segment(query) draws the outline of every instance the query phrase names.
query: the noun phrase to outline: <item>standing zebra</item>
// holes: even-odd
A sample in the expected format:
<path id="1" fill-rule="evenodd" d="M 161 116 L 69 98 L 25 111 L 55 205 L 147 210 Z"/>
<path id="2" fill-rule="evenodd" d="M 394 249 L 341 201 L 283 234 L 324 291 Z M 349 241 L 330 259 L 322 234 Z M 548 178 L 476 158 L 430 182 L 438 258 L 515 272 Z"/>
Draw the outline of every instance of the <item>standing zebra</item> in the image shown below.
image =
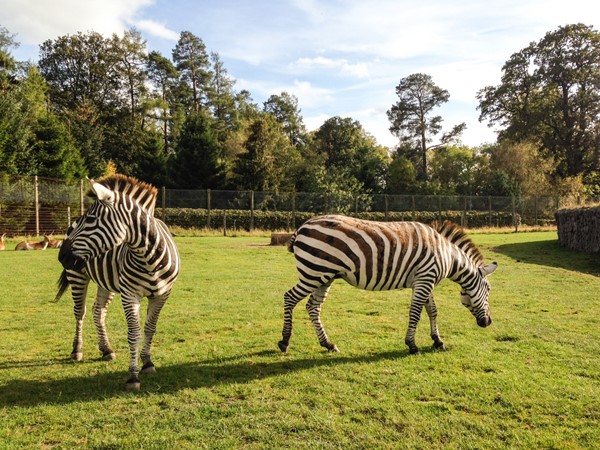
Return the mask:
<path id="1" fill-rule="evenodd" d="M 292 331 L 292 312 L 297 303 L 307 296 L 310 296 L 306 306 L 321 345 L 331 351 L 339 351 L 329 339 L 320 320 L 321 307 L 334 280 L 340 278 L 358 288 L 374 291 L 383 291 L 411 287 L 412 293 L 408 329 L 405 341 L 411 353 L 418 353 L 415 338 L 416 328 L 424 306 L 429 316 L 434 348 L 445 349 L 436 324 L 437 310 L 432 293 L 435 286 L 444 278 L 449 278 L 461 286 L 461 302 L 476 317 L 478 326 L 485 327 L 491 324 L 488 302 L 490 287 L 487 277 L 498 267 L 496 262 L 486 266 L 478 249 L 459 227 L 449 222 L 434 224 L 435 228 L 416 222 L 373 222 L 337 215 L 328 215 L 311 219 L 298 228 L 289 243 L 289 250 L 294 253 L 300 281 L 284 295 L 284 320 L 282 338 L 278 345 L 282 353 L 287 351 Z"/>
<path id="2" fill-rule="evenodd" d="M 112 360 L 115 356 L 108 339 L 105 323 L 107 308 L 116 293 L 120 293 L 128 327 L 128 342 L 130 350 L 129 378 L 126 385 L 127 390 L 138 390 L 140 386 L 138 359 L 138 350 L 142 337 L 139 315 L 140 302 L 143 297 L 148 297 L 148 306 L 141 357 L 143 363 L 141 373 L 155 372 L 151 357 L 151 347 L 160 311 L 169 297 L 180 268 L 180 259 L 175 243 L 165 224 L 154 217 L 157 190 L 150 185 L 122 175 L 114 175 L 97 182 L 90 180 L 91 188 L 90 194 L 95 200 L 86 213 L 73 223 L 67 234 L 59 253 L 59 260 L 64 268 L 59 284 L 58 300 L 70 283 L 72 290 L 76 328 L 71 359 L 81 360 L 83 340 L 82 331 L 83 321 L 86 311 L 86 296 L 90 279 L 98 284 L 98 289 L 93 309 L 94 321 L 97 329 L 99 348 L 105 360 Z"/>

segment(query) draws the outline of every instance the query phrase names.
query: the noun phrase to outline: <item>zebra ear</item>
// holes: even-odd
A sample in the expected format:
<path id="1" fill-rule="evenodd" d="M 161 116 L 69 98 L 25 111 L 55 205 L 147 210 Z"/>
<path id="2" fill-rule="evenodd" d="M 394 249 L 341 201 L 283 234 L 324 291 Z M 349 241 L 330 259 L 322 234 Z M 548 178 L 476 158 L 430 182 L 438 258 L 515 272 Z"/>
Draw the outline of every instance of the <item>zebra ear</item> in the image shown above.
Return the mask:
<path id="1" fill-rule="evenodd" d="M 92 190 L 96 196 L 98 200 L 108 203 L 114 203 L 114 192 L 102 185 L 98 183 L 91 179 L 88 179 L 91 185 Z"/>
<path id="2" fill-rule="evenodd" d="M 498 265 L 499 264 L 495 261 L 490 264 L 486 266 L 482 269 L 485 275 L 487 276 L 491 274 L 497 269 Z"/>

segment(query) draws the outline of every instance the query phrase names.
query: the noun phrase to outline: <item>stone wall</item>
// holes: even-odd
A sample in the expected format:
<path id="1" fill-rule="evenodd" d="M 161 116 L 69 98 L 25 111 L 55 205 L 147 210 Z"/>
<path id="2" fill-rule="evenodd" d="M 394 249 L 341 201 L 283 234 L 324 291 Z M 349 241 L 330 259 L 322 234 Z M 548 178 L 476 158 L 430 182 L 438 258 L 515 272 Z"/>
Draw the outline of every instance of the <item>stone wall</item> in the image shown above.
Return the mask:
<path id="1" fill-rule="evenodd" d="M 585 208 L 564 210 L 557 211 L 555 215 L 558 232 L 558 237 L 560 245 L 567 248 L 585 252 L 596 253 L 600 253 L 600 207 Z"/>

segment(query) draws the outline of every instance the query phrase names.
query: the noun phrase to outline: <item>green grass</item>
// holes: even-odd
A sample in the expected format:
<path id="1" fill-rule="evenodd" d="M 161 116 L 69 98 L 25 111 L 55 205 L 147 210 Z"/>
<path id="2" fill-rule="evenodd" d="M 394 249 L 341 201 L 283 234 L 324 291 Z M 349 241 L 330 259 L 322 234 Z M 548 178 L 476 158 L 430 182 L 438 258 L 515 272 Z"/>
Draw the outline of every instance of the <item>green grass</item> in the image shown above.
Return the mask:
<path id="1" fill-rule="evenodd" d="M 436 290 L 440 331 L 449 351 L 433 352 L 425 313 L 416 337 L 423 354 L 410 356 L 403 342 L 406 329 L 410 291 L 375 293 L 357 290 L 339 281 L 335 283 L 321 315 L 329 336 L 342 352 L 328 355 L 319 345 L 302 302 L 295 311 L 294 333 L 288 355 L 279 354 L 276 344 L 281 334 L 283 295 L 296 281 L 293 257 L 282 247 L 269 247 L 267 237 L 177 237 L 184 267 L 173 294 L 162 313 L 153 350 L 157 373 L 143 376 L 140 393 L 124 392 L 128 364 L 125 321 L 118 296 L 109 309 L 108 327 L 118 360 L 106 363 L 99 359 L 90 305 L 85 328 L 84 362 L 69 361 L 74 323 L 69 295 L 53 304 L 60 269 L 56 249 L 39 252 L 0 252 L 1 282 L 0 299 L 0 449 L 43 448 L 137 449 L 254 448 L 453 448 L 458 449 L 531 448 L 581 449 L 595 447 L 600 440 L 600 375 L 598 302 L 600 265 L 598 256 L 567 251 L 558 246 L 555 232 L 473 234 L 487 261 L 498 260 L 501 267 L 491 276 L 492 327 L 481 329 L 460 302 L 458 286 L 445 280 Z"/>

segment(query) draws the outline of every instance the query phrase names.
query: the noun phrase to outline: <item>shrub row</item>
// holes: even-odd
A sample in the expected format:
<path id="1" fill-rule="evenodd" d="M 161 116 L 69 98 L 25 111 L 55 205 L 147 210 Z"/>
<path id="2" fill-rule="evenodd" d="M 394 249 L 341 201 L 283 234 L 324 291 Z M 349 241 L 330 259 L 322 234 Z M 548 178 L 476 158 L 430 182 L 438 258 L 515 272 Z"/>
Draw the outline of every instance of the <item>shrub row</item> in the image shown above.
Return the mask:
<path id="1" fill-rule="evenodd" d="M 283 211 L 256 211 L 252 212 L 248 210 L 230 210 L 214 209 L 210 210 L 210 217 L 208 209 L 184 208 L 166 208 L 163 215 L 163 209 L 157 210 L 157 216 L 161 217 L 167 224 L 184 228 L 202 228 L 244 230 L 256 229 L 272 231 L 281 230 L 292 230 L 316 215 L 314 213 Z M 430 223 L 436 220 L 449 220 L 456 223 L 473 228 L 492 226 L 497 227 L 513 227 L 515 218 L 510 212 L 492 212 L 491 217 L 488 211 L 471 211 L 464 213 L 460 211 L 445 211 L 440 215 L 436 212 L 426 212 L 390 212 L 386 215 L 382 212 L 365 212 L 351 215 L 365 220 L 386 221 L 403 221 L 412 220 L 424 223 Z M 517 214 L 516 220 L 520 220 Z"/>

